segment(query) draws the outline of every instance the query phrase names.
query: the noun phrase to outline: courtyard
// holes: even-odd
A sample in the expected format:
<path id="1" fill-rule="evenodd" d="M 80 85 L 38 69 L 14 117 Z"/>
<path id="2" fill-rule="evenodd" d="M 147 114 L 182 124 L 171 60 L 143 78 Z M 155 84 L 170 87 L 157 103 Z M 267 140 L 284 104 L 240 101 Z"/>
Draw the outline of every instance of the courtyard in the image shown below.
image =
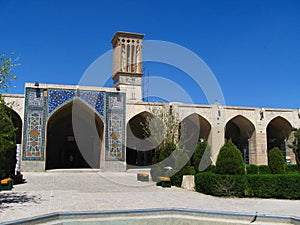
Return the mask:
<path id="1" fill-rule="evenodd" d="M 191 209 L 208 211 L 229 212 L 237 212 L 253 214 L 277 215 L 284 216 L 298 216 L 300 200 L 290 200 L 238 198 L 222 198 L 210 196 L 190 191 L 175 187 L 167 188 L 157 187 L 154 182 L 141 182 L 136 180 L 137 171 L 131 170 L 122 173 L 110 172 L 99 172 L 99 170 L 82 169 L 78 170 L 73 170 L 56 170 L 44 172 L 25 172 L 24 176 L 26 183 L 17 185 L 10 191 L 4 191 L 0 192 L 0 223 L 25 218 L 56 212 L 72 212 L 118 210 L 150 209 L 159 208 L 172 208 Z"/>

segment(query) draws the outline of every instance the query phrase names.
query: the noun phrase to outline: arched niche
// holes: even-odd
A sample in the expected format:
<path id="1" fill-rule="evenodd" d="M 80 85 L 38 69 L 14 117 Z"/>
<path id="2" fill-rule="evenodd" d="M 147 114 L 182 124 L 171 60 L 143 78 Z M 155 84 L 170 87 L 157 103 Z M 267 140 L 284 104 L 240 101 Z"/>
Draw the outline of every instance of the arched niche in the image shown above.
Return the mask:
<path id="1" fill-rule="evenodd" d="M 104 149 L 103 145 L 104 135 L 104 123 L 96 112 L 80 100 L 76 99 L 68 103 L 55 111 L 48 120 L 47 124 L 46 169 L 69 168 L 100 168 L 100 158 Z"/>
<path id="2" fill-rule="evenodd" d="M 250 152 L 254 151 L 255 146 L 254 145 L 254 141 L 255 127 L 251 121 L 243 116 L 239 115 L 238 115 L 226 122 L 225 131 L 225 139 L 226 141 L 230 139 L 232 140 L 232 141 L 238 148 L 241 152 L 242 153 L 245 164 L 249 164 L 250 160 Z"/>
<path id="3" fill-rule="evenodd" d="M 290 154 L 288 150 L 288 143 L 291 138 L 292 131 L 292 127 L 289 121 L 282 117 L 278 116 L 273 119 L 268 123 L 267 128 L 267 146 L 268 152 L 275 147 L 277 147 L 281 150 L 284 157 L 287 163 L 291 162 L 290 161 Z"/>
<path id="4" fill-rule="evenodd" d="M 16 129 L 15 136 L 16 134 L 16 144 L 21 144 L 22 140 L 22 131 L 23 123 L 21 118 L 17 112 L 12 109 L 10 110 L 11 114 L 12 121 L 14 125 L 14 126 Z"/>
<path id="5" fill-rule="evenodd" d="M 201 141 L 201 142 L 206 141 L 211 145 L 210 141 L 211 125 L 204 117 L 196 113 L 194 113 L 186 117 L 181 121 L 179 129 L 179 136 L 180 142 L 183 147 L 188 154 L 191 160 L 191 164 L 193 161 L 192 155 L 195 149 L 198 142 Z M 209 152 L 209 153 L 211 157 L 211 152 Z"/>
<path id="6" fill-rule="evenodd" d="M 151 143 L 146 140 L 148 134 L 145 130 L 146 126 L 145 125 L 150 118 L 154 118 L 152 114 L 146 111 L 143 111 L 130 119 L 127 124 L 126 129 L 127 138 L 126 139 L 126 161 L 128 169 L 132 168 L 143 167 L 148 166 L 152 164 L 152 159 L 155 153 L 155 149 L 151 147 Z"/>
<path id="7" fill-rule="evenodd" d="M 180 129 L 184 129 L 184 127 L 187 127 L 189 129 L 185 132 L 190 136 L 196 135 L 197 136 L 197 140 L 203 139 L 207 141 L 209 137 L 211 130 L 211 125 L 205 118 L 200 115 L 196 113 L 194 113 L 184 118 L 181 122 Z"/>

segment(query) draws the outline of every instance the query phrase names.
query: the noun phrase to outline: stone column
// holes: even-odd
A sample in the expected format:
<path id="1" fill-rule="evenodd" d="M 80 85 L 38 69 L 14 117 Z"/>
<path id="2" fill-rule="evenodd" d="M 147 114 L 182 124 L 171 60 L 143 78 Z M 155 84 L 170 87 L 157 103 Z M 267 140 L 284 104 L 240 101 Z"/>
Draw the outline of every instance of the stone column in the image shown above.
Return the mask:
<path id="1" fill-rule="evenodd" d="M 224 116 L 225 110 L 219 105 L 213 105 L 212 108 L 212 124 L 211 133 L 209 137 L 209 143 L 211 147 L 211 151 L 213 163 L 214 164 L 216 163 L 217 157 L 219 153 L 220 149 L 224 144 L 224 129 L 225 125 L 224 122 L 225 114 Z"/>
<path id="2" fill-rule="evenodd" d="M 256 130 L 254 138 L 255 146 L 253 154 L 253 160 L 252 164 L 261 165 L 267 165 L 268 163 L 267 143 L 267 130 L 266 132 L 267 123 L 265 120 L 266 115 L 265 114 L 265 110 L 263 109 L 256 109 L 256 116 L 257 114 L 256 123 Z"/>
<path id="3" fill-rule="evenodd" d="M 254 164 L 259 165 L 266 165 L 268 164 L 267 147 L 267 137 L 266 132 L 260 133 L 256 133 L 255 137 L 256 143 L 256 159 L 254 163 Z"/>

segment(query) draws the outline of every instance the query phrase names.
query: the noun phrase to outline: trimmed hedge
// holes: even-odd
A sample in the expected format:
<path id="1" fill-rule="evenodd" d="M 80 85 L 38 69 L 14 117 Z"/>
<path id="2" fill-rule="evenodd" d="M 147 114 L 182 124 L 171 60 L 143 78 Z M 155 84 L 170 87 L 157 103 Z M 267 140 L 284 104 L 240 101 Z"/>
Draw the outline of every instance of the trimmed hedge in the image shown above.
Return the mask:
<path id="1" fill-rule="evenodd" d="M 286 173 L 299 173 L 300 172 L 297 164 L 288 164 L 290 165 L 285 165 L 285 169 Z"/>
<path id="2" fill-rule="evenodd" d="M 198 173 L 195 177 L 196 191 L 206 194 L 217 196 L 225 196 L 248 197 L 270 198 L 287 199 L 300 199 L 300 193 L 299 189 L 300 185 L 300 174 L 277 174 L 255 175 L 222 175 L 206 172 L 202 173 Z"/>
<path id="3" fill-rule="evenodd" d="M 246 166 L 247 175 L 248 174 L 258 174 L 259 172 L 259 167 L 256 165 L 251 164 L 251 165 Z"/>
<path id="4" fill-rule="evenodd" d="M 271 171 L 268 165 L 260 165 L 258 166 L 259 172 L 259 174 L 271 174 Z"/>
<path id="5" fill-rule="evenodd" d="M 248 186 L 251 188 L 253 196 L 248 196 L 251 197 L 269 198 L 288 199 L 300 199 L 300 193 L 299 189 L 300 185 L 300 175 L 296 174 L 274 174 L 272 175 L 251 175 L 247 176 L 248 182 Z"/>
<path id="6" fill-rule="evenodd" d="M 245 197 L 245 188 L 247 185 L 247 179 L 245 175 L 221 175 L 213 173 L 207 172 L 203 172 L 205 173 L 198 173 L 195 177 L 196 192 L 200 192 L 206 194 L 217 196 L 230 196 Z"/>

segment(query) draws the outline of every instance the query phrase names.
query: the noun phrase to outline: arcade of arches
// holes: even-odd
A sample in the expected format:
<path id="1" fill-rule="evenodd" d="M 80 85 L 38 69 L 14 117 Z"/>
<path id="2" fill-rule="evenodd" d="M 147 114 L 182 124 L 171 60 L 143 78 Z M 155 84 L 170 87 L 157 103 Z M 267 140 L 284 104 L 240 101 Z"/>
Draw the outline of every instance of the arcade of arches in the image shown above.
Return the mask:
<path id="1" fill-rule="evenodd" d="M 146 123 L 146 118 L 152 115 L 148 112 L 142 112 L 132 117 L 127 124 L 127 144 L 126 152 L 127 160 L 126 160 L 128 169 L 132 166 L 145 166 L 150 165 L 155 148 L 151 148 L 147 151 L 139 151 L 139 149 L 143 149 L 147 143 L 145 139 L 146 134 L 142 125 Z M 241 152 L 246 165 L 251 163 L 251 156 L 253 159 L 256 149 L 256 130 L 254 124 L 247 118 L 241 115 L 237 115 L 228 121 L 224 129 L 224 141 L 231 139 Z M 291 143 L 293 136 L 291 132 L 292 128 L 291 124 L 285 119 L 281 117 L 276 117 L 268 123 L 266 131 L 267 147 L 268 151 L 275 147 L 279 147 L 281 150 L 285 158 L 287 163 L 291 162 L 290 157 L 291 151 L 287 149 L 287 142 Z M 181 122 L 181 126 L 184 124 L 190 127 L 188 135 L 191 136 L 197 135 L 197 140 L 205 140 L 209 142 L 211 141 L 211 124 L 205 118 L 198 114 L 194 113 L 184 118 Z M 134 146 L 131 145 L 135 142 Z M 179 136 L 180 138 L 180 131 Z"/>

